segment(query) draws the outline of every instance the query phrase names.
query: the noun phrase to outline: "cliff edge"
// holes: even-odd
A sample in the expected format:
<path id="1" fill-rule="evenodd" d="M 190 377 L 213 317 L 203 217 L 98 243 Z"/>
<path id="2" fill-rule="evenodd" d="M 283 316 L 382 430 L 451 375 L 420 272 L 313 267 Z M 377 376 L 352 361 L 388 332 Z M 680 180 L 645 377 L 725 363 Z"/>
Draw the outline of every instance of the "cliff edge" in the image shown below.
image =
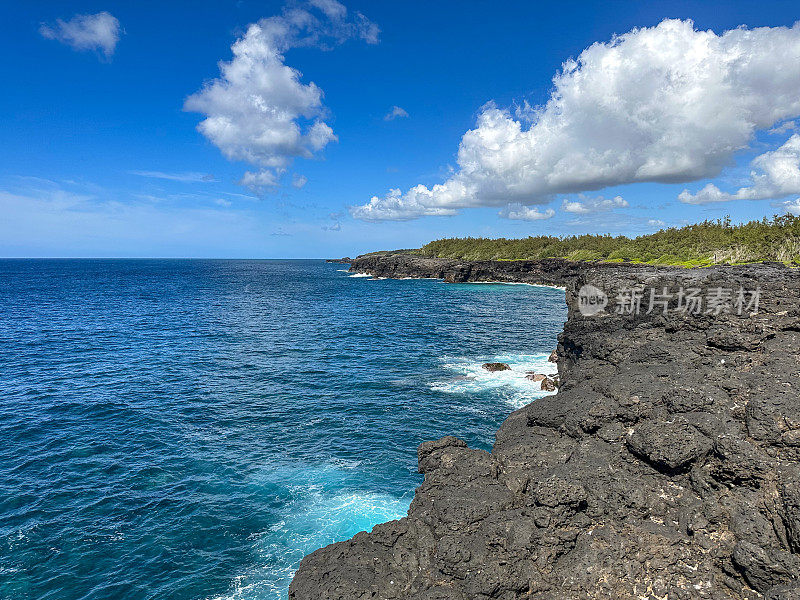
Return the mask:
<path id="1" fill-rule="evenodd" d="M 425 476 L 406 516 L 307 555 L 289 588 L 292 600 L 412 599 L 416 600 L 537 599 L 743 599 L 798 600 L 800 591 L 800 275 L 778 263 L 688 270 L 631 265 L 585 264 L 563 261 L 467 262 L 392 255 L 354 259 L 350 270 L 386 277 L 436 277 L 451 281 L 513 281 L 565 286 L 569 317 L 558 343 L 559 392 L 512 413 L 498 430 L 492 453 L 471 449 L 454 436 L 424 443 L 418 449 L 419 469 Z"/>

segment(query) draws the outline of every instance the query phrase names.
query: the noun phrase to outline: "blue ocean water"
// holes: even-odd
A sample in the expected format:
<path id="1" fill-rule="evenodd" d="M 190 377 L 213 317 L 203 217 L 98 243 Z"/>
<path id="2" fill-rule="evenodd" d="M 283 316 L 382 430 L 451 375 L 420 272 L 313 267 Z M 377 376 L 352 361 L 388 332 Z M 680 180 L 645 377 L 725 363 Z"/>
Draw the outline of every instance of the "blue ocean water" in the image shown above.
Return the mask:
<path id="1" fill-rule="evenodd" d="M 0 599 L 230 599 L 253 600 L 284 598 L 293 571 L 305 553 L 404 514 L 421 479 L 416 472 L 416 445 L 452 433 L 476 447 L 490 448 L 496 428 L 510 411 L 543 395 L 524 375 L 526 370 L 553 370 L 546 360 L 566 316 L 562 291 L 522 285 L 448 284 L 430 280 L 376 280 L 348 275 L 340 265 L 311 261 L 118 260 L 0 260 Z M 510 362 L 513 371 L 490 374 L 479 367 L 486 360 Z"/>

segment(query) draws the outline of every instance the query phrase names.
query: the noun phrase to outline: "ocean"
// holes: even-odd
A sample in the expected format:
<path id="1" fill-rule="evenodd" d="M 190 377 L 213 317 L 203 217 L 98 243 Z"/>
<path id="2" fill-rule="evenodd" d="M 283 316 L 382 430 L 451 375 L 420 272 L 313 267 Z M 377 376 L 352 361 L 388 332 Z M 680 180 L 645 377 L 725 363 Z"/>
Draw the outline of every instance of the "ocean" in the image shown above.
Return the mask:
<path id="1" fill-rule="evenodd" d="M 341 265 L 321 261 L 149 260 L 0 260 L 0 599 L 92 600 L 96 599 L 277 600 L 283 598 L 301 557 L 317 548 L 404 515 L 421 478 L 416 471 L 416 446 L 423 441 L 455 434 L 474 447 L 490 449 L 496 429 L 510 412 L 544 395 L 525 375 L 526 370 L 555 370 L 547 360 L 567 315 L 562 290 L 524 285 L 448 284 L 433 280 L 392 280 L 353 276 Z M 490 360 L 510 363 L 511 371 L 489 373 L 480 367 Z"/>

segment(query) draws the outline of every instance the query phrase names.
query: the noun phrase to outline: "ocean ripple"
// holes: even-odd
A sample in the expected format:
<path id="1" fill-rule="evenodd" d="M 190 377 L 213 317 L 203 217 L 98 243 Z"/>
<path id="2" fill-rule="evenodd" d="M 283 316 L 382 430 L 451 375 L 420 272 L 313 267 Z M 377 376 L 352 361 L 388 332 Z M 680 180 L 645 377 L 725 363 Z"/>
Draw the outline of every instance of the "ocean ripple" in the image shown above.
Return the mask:
<path id="1" fill-rule="evenodd" d="M 565 318 L 563 291 L 525 286 L 446 285 L 430 280 L 367 280 L 320 261 L 120 260 L 0 260 L 0 474 L 0 598 L 9 600 L 134 598 L 275 600 L 286 596 L 287 585 L 303 554 L 405 514 L 420 477 L 416 471 L 416 445 L 425 440 L 456 434 L 474 447 L 490 448 L 496 428 L 512 409 L 542 396 L 523 371 L 553 368 L 546 360 Z M 490 374 L 479 367 L 488 360 L 509 362 L 512 372 Z"/>

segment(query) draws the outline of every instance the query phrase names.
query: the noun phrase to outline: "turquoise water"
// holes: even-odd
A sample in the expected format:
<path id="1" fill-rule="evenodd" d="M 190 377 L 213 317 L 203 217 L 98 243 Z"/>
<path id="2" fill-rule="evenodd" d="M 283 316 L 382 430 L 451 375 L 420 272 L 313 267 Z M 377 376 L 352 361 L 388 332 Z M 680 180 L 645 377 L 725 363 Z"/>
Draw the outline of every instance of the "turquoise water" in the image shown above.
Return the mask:
<path id="1" fill-rule="evenodd" d="M 319 261 L 94 260 L 2 260 L 0 270 L 0 599 L 282 599 L 297 563 L 307 552 L 405 514 L 420 477 L 416 472 L 416 446 L 422 441 L 453 433 L 477 447 L 490 448 L 497 426 L 511 410 L 541 396 L 523 371 L 553 368 L 546 360 L 566 315 L 561 290 L 518 285 L 451 285 L 429 280 L 376 280 L 348 275 L 340 266 Z M 510 362 L 514 370 L 492 375 L 479 367 L 486 360 Z"/>

